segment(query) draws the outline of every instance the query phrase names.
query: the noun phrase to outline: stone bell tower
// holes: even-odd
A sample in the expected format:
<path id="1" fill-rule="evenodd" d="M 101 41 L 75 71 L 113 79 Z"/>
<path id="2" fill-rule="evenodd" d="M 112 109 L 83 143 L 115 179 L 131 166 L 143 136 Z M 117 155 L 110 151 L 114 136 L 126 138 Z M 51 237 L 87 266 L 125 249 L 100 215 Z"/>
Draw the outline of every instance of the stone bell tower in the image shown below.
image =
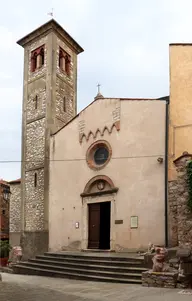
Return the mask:
<path id="1" fill-rule="evenodd" d="M 18 41 L 17 43 L 24 48 L 24 78 L 22 124 L 22 170 L 21 203 L 22 228 L 21 242 L 25 259 L 48 250 L 49 224 L 49 164 L 50 142 L 50 135 L 59 129 L 76 115 L 77 105 L 77 55 L 84 50 L 73 40 L 73 38 L 53 19 L 48 22 Z"/>

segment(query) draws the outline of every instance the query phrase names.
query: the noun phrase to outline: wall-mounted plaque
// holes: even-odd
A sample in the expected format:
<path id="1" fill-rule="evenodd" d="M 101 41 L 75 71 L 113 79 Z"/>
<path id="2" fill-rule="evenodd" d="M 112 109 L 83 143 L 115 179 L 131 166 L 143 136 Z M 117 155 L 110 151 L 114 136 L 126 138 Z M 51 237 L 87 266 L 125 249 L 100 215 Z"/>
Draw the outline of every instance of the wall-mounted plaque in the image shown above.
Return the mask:
<path id="1" fill-rule="evenodd" d="M 115 220 L 115 224 L 123 224 L 123 220 Z"/>
<path id="2" fill-rule="evenodd" d="M 131 228 L 138 228 L 138 216 L 131 216 Z"/>

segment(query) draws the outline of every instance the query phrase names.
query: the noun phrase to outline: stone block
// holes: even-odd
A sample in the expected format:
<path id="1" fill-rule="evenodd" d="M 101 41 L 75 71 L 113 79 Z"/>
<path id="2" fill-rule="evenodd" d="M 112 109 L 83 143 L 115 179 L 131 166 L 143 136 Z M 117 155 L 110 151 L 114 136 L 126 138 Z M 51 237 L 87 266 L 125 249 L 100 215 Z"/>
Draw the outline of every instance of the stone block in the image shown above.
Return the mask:
<path id="1" fill-rule="evenodd" d="M 192 288 L 192 275 L 179 275 L 178 279 L 177 288 L 187 289 L 188 288 Z"/>
<path id="2" fill-rule="evenodd" d="M 23 251 L 23 255 L 22 260 L 28 260 L 29 258 L 33 258 L 37 255 L 40 255 L 48 251 L 48 238 L 49 236 L 48 231 L 34 231 L 29 232 L 25 231 L 26 232 L 22 233 L 21 240 L 21 244 Z"/>
<path id="3" fill-rule="evenodd" d="M 173 273 L 169 272 L 162 273 L 160 272 L 154 272 L 150 270 L 142 273 L 142 286 L 155 287 L 174 288 L 176 288 L 177 284 L 178 273 L 174 272 Z"/>
<path id="4" fill-rule="evenodd" d="M 189 275 L 189 274 L 192 275 L 192 261 L 190 262 L 182 262 L 181 264 L 181 268 L 184 272 L 184 274 Z"/>
<path id="5" fill-rule="evenodd" d="M 191 254 L 191 250 L 188 248 L 180 248 L 177 252 L 177 257 L 184 258 L 188 258 Z"/>

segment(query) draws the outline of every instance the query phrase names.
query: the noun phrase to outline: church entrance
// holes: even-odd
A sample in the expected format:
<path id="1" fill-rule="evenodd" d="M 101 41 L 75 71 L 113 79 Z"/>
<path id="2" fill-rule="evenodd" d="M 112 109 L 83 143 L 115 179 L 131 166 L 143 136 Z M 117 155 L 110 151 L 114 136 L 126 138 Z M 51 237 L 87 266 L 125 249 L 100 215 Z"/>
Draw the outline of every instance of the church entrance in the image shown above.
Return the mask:
<path id="1" fill-rule="evenodd" d="M 111 202 L 103 202 L 101 203 L 96 203 L 88 204 L 89 217 L 88 222 L 88 248 L 91 249 L 103 249 L 107 250 L 110 249 L 110 226 L 111 206 Z"/>

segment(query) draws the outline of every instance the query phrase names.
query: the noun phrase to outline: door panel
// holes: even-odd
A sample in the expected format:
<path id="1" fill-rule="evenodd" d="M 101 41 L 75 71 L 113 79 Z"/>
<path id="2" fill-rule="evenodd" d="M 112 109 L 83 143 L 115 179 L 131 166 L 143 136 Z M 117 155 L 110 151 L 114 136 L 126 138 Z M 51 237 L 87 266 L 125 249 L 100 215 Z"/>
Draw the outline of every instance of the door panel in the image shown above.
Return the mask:
<path id="1" fill-rule="evenodd" d="M 88 209 L 89 207 L 89 225 L 88 242 L 88 248 L 95 248 L 95 249 L 99 248 L 100 236 L 100 203 L 96 203 L 92 204 L 89 204 Z"/>

